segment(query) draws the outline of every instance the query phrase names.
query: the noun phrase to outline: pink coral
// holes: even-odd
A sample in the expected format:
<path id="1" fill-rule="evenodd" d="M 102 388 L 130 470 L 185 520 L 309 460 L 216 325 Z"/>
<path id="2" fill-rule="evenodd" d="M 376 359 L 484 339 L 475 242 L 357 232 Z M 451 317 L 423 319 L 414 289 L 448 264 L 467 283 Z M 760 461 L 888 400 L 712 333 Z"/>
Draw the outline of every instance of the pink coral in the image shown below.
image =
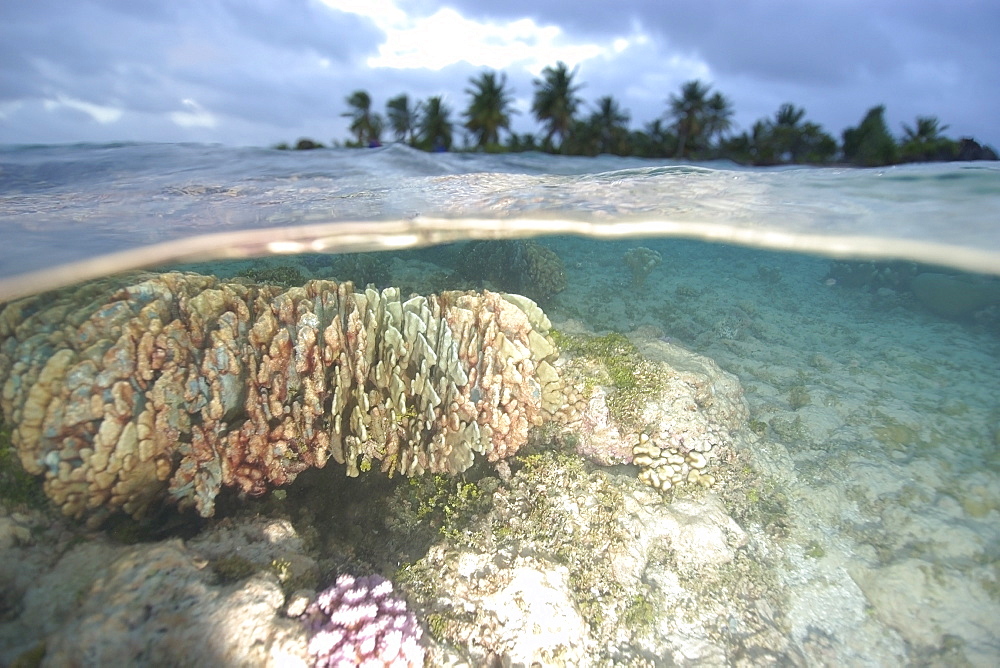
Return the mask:
<path id="1" fill-rule="evenodd" d="M 308 647 L 317 667 L 378 666 L 415 667 L 424 665 L 424 649 L 420 643 L 422 630 L 403 600 L 393 595 L 392 583 L 378 575 L 356 578 L 350 575 L 341 575 L 331 587 L 320 593 L 303 615 L 313 634 Z"/>

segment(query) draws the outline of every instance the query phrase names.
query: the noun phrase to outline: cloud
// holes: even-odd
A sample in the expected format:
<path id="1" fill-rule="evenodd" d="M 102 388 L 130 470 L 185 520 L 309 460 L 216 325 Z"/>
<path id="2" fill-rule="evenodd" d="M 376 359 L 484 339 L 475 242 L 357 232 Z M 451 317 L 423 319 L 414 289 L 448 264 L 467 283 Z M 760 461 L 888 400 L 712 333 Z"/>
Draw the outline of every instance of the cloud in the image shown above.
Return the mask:
<path id="1" fill-rule="evenodd" d="M 21 112 L 39 109 L 50 112 L 72 100 L 77 107 L 117 109 L 124 127 L 129 115 L 162 114 L 180 128 L 223 127 L 220 117 L 288 127 L 311 115 L 335 114 L 330 88 L 373 52 L 385 35 L 364 18 L 334 10 L 309 0 L 275 1 L 181 0 L 161 3 L 96 0 L 69 3 L 41 0 L 33 3 L 17 3 L 0 27 L 0 54 L 6 55 L 0 68 L 0 81 L 11 82 L 0 89 L 0 103 L 19 103 Z M 3 141 L 18 140 L 4 133 Z"/>
<path id="2" fill-rule="evenodd" d="M 839 0 L 814 4 L 793 0 L 707 0 L 679 3 L 645 0 L 612 3 L 599 0 L 329 0 L 38 0 L 5 3 L 0 30 L 0 142 L 135 139 L 266 144 L 305 135 L 325 141 L 346 137 L 345 99 L 354 89 L 368 89 L 380 111 L 388 98 L 405 91 L 416 100 L 443 93 L 459 122 L 469 80 L 484 68 L 503 69 L 515 94 L 517 131 L 539 131 L 529 112 L 534 80 L 545 66 L 562 60 L 579 69 L 580 94 L 589 106 L 601 95 L 613 94 L 638 127 L 664 114 L 669 95 L 691 78 L 709 82 L 735 103 L 737 127 L 744 129 L 785 102 L 794 102 L 834 134 L 859 120 L 868 107 L 885 102 L 892 130 L 920 115 L 937 115 L 953 135 L 971 134 L 996 143 L 1000 128 L 986 110 L 1000 108 L 1000 45 L 991 33 L 1000 22 L 1000 4 L 992 0 Z"/>
<path id="3" fill-rule="evenodd" d="M 682 59 L 690 65 L 690 77 L 711 80 L 737 103 L 738 120 L 745 127 L 762 114 L 770 115 L 782 101 L 793 101 L 832 125 L 835 134 L 848 123 L 856 123 L 871 105 L 887 103 L 890 118 L 897 116 L 912 122 L 912 114 L 936 114 L 965 133 L 997 134 L 996 122 L 985 119 L 983 111 L 1000 103 L 1000 44 L 993 33 L 1000 22 L 1000 4 L 990 0 L 845 0 L 804 3 L 799 0 L 702 0 L 696 3 L 636 0 L 626 3 L 592 0 L 449 0 L 446 4 L 471 19 L 497 21 L 529 18 L 542 25 L 555 24 L 577 39 L 608 40 L 638 31 L 653 39 L 667 64 Z M 401 7 L 414 14 L 431 15 L 442 3 L 435 0 L 401 0 Z M 607 64 L 607 71 L 620 70 L 612 61 L 585 63 L 585 78 L 612 82 L 597 70 Z M 665 61 L 648 61 L 635 70 L 652 78 Z M 659 78 L 670 82 L 669 66 Z M 620 92 L 609 86 L 601 90 Z"/>

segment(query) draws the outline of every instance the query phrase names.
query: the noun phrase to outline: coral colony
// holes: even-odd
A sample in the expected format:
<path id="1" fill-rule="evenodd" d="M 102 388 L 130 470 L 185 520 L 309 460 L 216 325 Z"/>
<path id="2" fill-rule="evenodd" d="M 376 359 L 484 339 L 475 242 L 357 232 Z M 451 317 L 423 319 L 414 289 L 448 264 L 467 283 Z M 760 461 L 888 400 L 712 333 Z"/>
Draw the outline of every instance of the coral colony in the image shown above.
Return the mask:
<path id="1" fill-rule="evenodd" d="M 592 381 L 570 382 L 560 376 L 565 368 L 551 334 L 551 322 L 533 300 L 514 294 L 454 291 L 402 299 L 397 288 L 355 290 L 352 284 L 313 279 L 298 287 L 229 282 L 198 274 L 164 273 L 111 278 L 11 302 L 0 308 L 0 408 L 25 471 L 44 478 L 44 492 L 66 515 L 96 524 L 119 509 L 139 519 L 165 501 L 212 517 L 217 494 L 226 486 L 255 497 L 293 481 L 300 472 L 333 459 L 352 477 L 377 466 L 385 474 L 459 473 L 471 467 L 477 454 L 498 465 L 527 445 L 532 428 L 554 421 L 589 438 L 599 398 Z M 722 436 L 708 433 L 704 424 L 689 423 L 700 411 L 659 415 L 655 410 L 642 420 L 658 428 L 644 434 L 607 431 L 613 441 L 640 441 L 623 458 L 640 466 L 640 480 L 665 492 L 680 483 L 712 485 L 715 478 L 704 470 Z"/>
<path id="2" fill-rule="evenodd" d="M 294 288 L 225 282 L 194 274 L 170 273 L 96 282 L 7 304 L 0 313 L 0 404 L 25 471 L 45 477 L 44 491 L 67 516 L 100 518 L 100 513 L 121 509 L 138 518 L 163 498 L 211 517 L 216 496 L 224 485 L 254 496 L 290 482 L 304 469 L 323 466 L 331 456 L 354 477 L 377 461 L 386 474 L 457 473 L 469 468 L 477 452 L 493 462 L 512 456 L 527 442 L 530 428 L 542 424 L 563 402 L 547 317 L 529 298 L 488 292 L 450 292 L 401 300 L 398 289 L 355 291 L 351 284 L 315 280 Z"/>
<path id="3" fill-rule="evenodd" d="M 316 601 L 302 615 L 313 634 L 309 644 L 309 652 L 317 667 L 391 666 L 400 668 L 423 666 L 424 650 L 420 643 L 422 632 L 413 613 L 407 610 L 404 600 L 394 596 L 391 582 L 377 575 L 356 578 L 350 575 L 341 575 L 332 586 L 319 594 Z"/>

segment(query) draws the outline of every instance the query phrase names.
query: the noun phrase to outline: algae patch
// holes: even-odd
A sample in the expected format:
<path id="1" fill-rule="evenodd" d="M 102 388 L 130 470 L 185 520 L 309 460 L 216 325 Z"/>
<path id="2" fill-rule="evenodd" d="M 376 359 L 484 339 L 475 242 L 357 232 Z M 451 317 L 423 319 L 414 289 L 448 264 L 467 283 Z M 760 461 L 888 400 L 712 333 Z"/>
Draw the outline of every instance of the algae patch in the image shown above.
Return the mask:
<path id="1" fill-rule="evenodd" d="M 587 395 L 591 394 L 595 385 L 604 383 L 612 389 L 606 401 L 611 415 L 624 430 L 641 431 L 643 427 L 641 413 L 647 402 L 655 396 L 661 384 L 663 372 L 661 368 L 645 359 L 634 344 L 624 334 L 613 332 L 601 336 L 571 335 L 553 329 L 550 334 L 560 350 L 568 357 L 592 362 L 598 365 L 602 372 L 588 377 L 584 389 Z"/>

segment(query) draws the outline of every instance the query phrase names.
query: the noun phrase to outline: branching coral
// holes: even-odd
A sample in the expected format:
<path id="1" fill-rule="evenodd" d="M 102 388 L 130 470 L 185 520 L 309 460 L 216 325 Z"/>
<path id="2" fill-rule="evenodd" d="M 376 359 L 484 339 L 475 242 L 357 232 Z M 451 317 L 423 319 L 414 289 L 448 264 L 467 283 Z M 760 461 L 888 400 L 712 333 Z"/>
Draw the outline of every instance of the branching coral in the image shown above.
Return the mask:
<path id="1" fill-rule="evenodd" d="M 423 665 L 425 652 L 420 642 L 422 630 L 403 600 L 393 595 L 392 583 L 377 575 L 356 578 L 349 575 L 341 575 L 332 586 L 319 594 L 316 601 L 309 606 L 304 616 L 313 634 L 309 644 L 309 651 L 316 667 L 359 666 L 397 666 L 401 668 L 416 668 Z"/>
<path id="2" fill-rule="evenodd" d="M 551 323 L 532 301 L 515 295 L 455 292 L 402 300 L 397 289 L 355 291 L 351 284 L 315 280 L 295 288 L 243 285 L 192 274 L 169 273 L 93 283 L 9 303 L 0 313 L 0 403 L 25 470 L 45 477 L 45 492 L 67 515 L 79 517 L 97 509 L 123 509 L 137 518 L 165 497 L 206 517 L 213 514 L 215 497 L 224 485 L 254 496 L 291 481 L 305 468 L 324 465 L 330 455 L 353 475 L 376 459 L 387 474 L 455 473 L 470 467 L 477 452 L 493 462 L 513 455 L 528 439 L 529 429 L 549 417 L 561 402 L 559 377 L 549 362 L 558 354 L 547 334 Z"/>

